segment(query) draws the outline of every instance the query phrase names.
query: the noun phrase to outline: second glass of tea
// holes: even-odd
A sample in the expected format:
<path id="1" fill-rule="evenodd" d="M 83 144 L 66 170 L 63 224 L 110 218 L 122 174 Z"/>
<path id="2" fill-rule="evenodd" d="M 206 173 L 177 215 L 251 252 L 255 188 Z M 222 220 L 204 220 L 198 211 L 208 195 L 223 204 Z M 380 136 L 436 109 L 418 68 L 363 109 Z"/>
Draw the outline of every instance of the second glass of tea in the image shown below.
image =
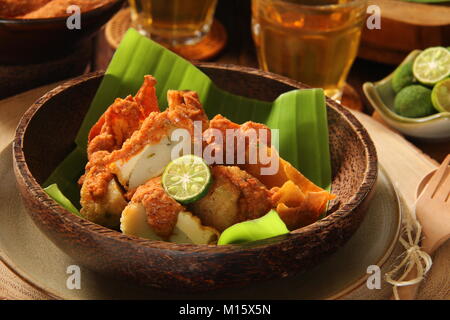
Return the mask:
<path id="1" fill-rule="evenodd" d="M 356 56 L 358 50 L 362 27 L 366 12 L 367 0 L 252 0 L 252 31 L 257 50 L 258 59 L 262 69 L 283 75 L 302 82 L 313 87 L 324 88 L 327 95 L 335 99 L 340 100 L 347 75 Z"/>
<path id="2" fill-rule="evenodd" d="M 186 45 L 192 45 L 198 43 L 210 31 L 217 2 L 217 0 L 129 0 L 132 14 L 133 26 L 138 29 L 141 33 L 161 43 L 169 46 Z"/>

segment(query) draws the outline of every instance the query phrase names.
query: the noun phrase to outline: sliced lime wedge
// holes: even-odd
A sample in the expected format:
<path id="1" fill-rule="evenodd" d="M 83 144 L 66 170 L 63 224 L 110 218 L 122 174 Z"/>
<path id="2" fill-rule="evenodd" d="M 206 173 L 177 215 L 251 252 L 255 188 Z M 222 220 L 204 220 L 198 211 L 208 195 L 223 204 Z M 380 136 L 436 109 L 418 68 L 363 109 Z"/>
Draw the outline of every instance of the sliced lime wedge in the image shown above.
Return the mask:
<path id="1" fill-rule="evenodd" d="M 434 87 L 432 91 L 432 95 L 431 96 L 433 105 L 435 109 L 441 112 L 450 112 L 450 78 L 441 81 L 437 83 Z"/>
<path id="2" fill-rule="evenodd" d="M 413 73 L 416 79 L 420 82 L 426 85 L 433 85 L 449 76 L 450 74 L 450 51 L 443 47 L 432 47 L 425 50 L 419 54 L 416 58 L 414 62 L 413 69 Z"/>
<path id="3" fill-rule="evenodd" d="M 183 204 L 191 203 L 198 200 L 206 195 L 212 180 L 210 169 L 209 167 L 203 159 L 194 155 L 185 155 L 170 162 L 167 166 L 162 176 L 162 184 L 166 192 L 174 199 Z"/>

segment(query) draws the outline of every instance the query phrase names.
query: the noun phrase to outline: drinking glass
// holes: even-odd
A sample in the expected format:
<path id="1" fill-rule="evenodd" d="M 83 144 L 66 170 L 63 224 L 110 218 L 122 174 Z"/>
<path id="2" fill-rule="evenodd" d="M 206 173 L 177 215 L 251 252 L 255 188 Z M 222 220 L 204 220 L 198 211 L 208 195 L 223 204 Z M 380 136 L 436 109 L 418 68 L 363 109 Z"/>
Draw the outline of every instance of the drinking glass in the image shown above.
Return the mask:
<path id="1" fill-rule="evenodd" d="M 199 42 L 210 31 L 217 2 L 217 0 L 128 0 L 131 7 L 133 26 L 143 34 L 150 37 L 156 41 L 169 46 L 186 45 L 191 45 Z"/>
<path id="2" fill-rule="evenodd" d="M 263 70 L 274 72 L 300 81 L 313 87 L 324 88 L 326 94 L 335 99 L 340 100 L 346 78 L 357 53 L 360 39 L 361 31 L 367 8 L 367 0 L 252 0 L 252 32 L 260 65 Z"/>

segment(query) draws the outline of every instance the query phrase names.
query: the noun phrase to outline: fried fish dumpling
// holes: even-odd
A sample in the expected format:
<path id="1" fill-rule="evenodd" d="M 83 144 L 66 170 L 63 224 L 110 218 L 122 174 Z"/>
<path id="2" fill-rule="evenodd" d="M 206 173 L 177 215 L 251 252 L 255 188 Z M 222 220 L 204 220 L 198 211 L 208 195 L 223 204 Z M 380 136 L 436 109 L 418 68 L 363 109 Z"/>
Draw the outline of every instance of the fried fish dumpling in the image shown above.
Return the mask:
<path id="1" fill-rule="evenodd" d="M 120 219 L 122 212 L 126 206 L 127 203 L 120 187 L 115 179 L 111 179 L 107 185 L 107 189 L 103 196 L 99 199 L 92 199 L 92 194 L 88 189 L 88 184 L 83 184 L 81 191 L 81 202 L 82 208 L 80 212 L 83 217 L 93 222 L 109 228 L 116 229 L 120 226 Z"/>
<path id="2" fill-rule="evenodd" d="M 157 240 L 162 241 L 167 240 L 170 242 L 182 244 L 212 244 L 217 242 L 219 235 L 218 231 L 210 227 L 203 226 L 199 218 L 186 211 L 182 211 L 178 213 L 177 222 L 171 236 L 167 239 L 162 238 L 156 234 L 154 230 L 149 225 L 147 221 L 147 214 L 142 204 L 130 203 L 122 213 L 121 222 L 121 231 L 125 234 L 152 240 Z"/>
<path id="3" fill-rule="evenodd" d="M 203 224 L 210 226 L 220 231 L 222 231 L 234 224 L 244 221 L 258 218 L 265 214 L 272 208 L 271 193 L 259 180 L 235 166 L 214 166 L 211 170 L 213 181 L 207 195 L 189 206 L 192 212 L 200 218 Z"/>
<path id="4" fill-rule="evenodd" d="M 139 129 L 146 118 L 151 113 L 159 111 L 156 98 L 156 80 L 151 76 L 145 76 L 143 85 L 135 97 L 129 96 L 125 99 L 116 99 L 89 131 L 87 152 L 89 161 L 86 166 L 85 174 L 78 180 L 81 186 L 80 203 L 82 207 L 81 214 L 89 220 L 107 227 L 116 228 L 120 226 L 120 215 L 127 203 L 122 193 L 121 187 L 116 181 L 114 176 L 109 167 L 109 161 L 112 152 L 121 149 L 124 142 L 131 137 L 134 132 Z"/>
<path id="5" fill-rule="evenodd" d="M 43 6 L 37 8 L 37 9 L 22 16 L 19 18 L 26 19 L 40 19 L 47 18 L 64 17 L 70 15 L 67 12 L 67 8 L 72 5 L 76 5 L 80 8 L 81 12 L 85 12 L 90 11 L 103 6 L 107 4 L 112 2 L 114 0 L 53 0 L 51 1 L 46 1 L 47 3 Z M 36 0 L 41 1 L 43 0 Z"/>
<path id="6" fill-rule="evenodd" d="M 111 171 L 117 176 L 120 182 L 127 190 L 131 190 L 135 189 L 149 180 L 162 174 L 165 167 L 174 157 L 174 147 L 177 150 L 192 150 L 194 125 L 194 121 L 201 121 L 203 124 L 203 128 L 207 128 L 209 124 L 206 114 L 203 109 L 196 93 L 191 91 L 179 91 L 169 90 L 167 94 L 168 98 L 169 106 L 164 112 L 158 113 L 152 113 L 147 117 L 139 130 L 135 132 L 131 138 L 125 142 L 121 150 L 116 151 L 112 155 L 112 162 L 110 166 Z M 187 131 L 190 135 L 190 139 L 184 139 L 180 142 L 175 142 L 171 141 L 172 132 L 178 129 L 182 129 Z M 176 156 L 184 155 L 180 153 Z"/>
<path id="7" fill-rule="evenodd" d="M 154 240 L 163 240 L 178 243 L 208 244 L 217 241 L 218 237 L 218 233 L 215 229 L 203 226 L 199 218 L 186 211 L 186 209 L 169 196 L 165 192 L 161 184 L 161 178 L 159 177 L 151 180 L 144 185 L 138 188 L 131 201 L 122 213 L 121 222 L 121 230 L 124 234 L 131 235 Z"/>
<path id="8" fill-rule="evenodd" d="M 53 0 L 0 0 L 0 18 L 14 18 L 28 13 L 38 9 Z"/>
<path id="9" fill-rule="evenodd" d="M 295 168 L 289 163 L 280 157 L 275 149 L 270 146 L 271 142 L 270 129 L 264 125 L 248 122 L 240 126 L 221 116 L 216 116 L 210 122 L 210 129 L 204 133 L 205 139 L 209 144 L 214 144 L 213 140 L 209 139 L 208 133 L 213 129 L 217 129 L 223 132 L 234 130 L 237 136 L 243 136 L 250 129 L 258 130 L 259 134 L 267 131 L 265 136 L 267 141 L 257 136 L 256 150 L 260 153 L 265 154 L 266 158 L 271 160 L 266 164 L 262 164 L 259 158 L 253 163 L 249 161 L 250 148 L 256 145 L 246 145 L 245 154 L 246 163 L 236 165 L 262 182 L 272 193 L 271 199 L 276 210 L 291 231 L 292 230 L 305 226 L 316 221 L 325 210 L 328 202 L 336 197 L 316 185 L 304 176 Z"/>

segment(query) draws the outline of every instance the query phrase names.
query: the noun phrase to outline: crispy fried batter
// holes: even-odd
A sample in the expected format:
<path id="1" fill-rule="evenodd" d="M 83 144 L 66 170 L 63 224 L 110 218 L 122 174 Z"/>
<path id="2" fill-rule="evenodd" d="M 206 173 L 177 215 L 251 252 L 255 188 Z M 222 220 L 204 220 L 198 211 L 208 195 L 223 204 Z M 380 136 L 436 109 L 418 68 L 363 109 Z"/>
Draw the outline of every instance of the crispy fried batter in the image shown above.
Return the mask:
<path id="1" fill-rule="evenodd" d="M 85 218 L 91 221 L 110 228 L 118 228 L 120 224 L 120 217 L 123 210 L 126 207 L 127 203 L 123 196 L 121 188 L 115 179 L 109 179 L 107 184 L 100 187 L 105 188 L 105 191 L 96 190 L 100 186 L 91 185 L 88 183 L 83 184 L 81 191 L 82 198 L 80 202 L 82 206 L 81 213 Z M 98 191 L 105 195 L 100 198 L 92 199 Z M 96 172 L 93 170 L 88 174 L 105 174 L 102 172 Z M 105 178 L 100 181 L 107 181 Z M 88 190 L 92 188 L 95 190 Z M 91 181 L 88 178 L 87 181 Z"/>
<path id="2" fill-rule="evenodd" d="M 156 91 L 156 86 L 157 82 L 155 78 L 149 74 L 144 77 L 144 82 L 143 84 L 135 96 L 134 99 L 143 109 L 144 116 L 146 117 L 152 112 L 159 112 L 160 110 L 158 106 Z"/>
<path id="3" fill-rule="evenodd" d="M 136 97 L 117 100 L 105 113 L 91 130 L 89 137 L 89 144 L 88 149 L 89 161 L 86 167 L 86 174 L 78 181 L 83 185 L 81 195 L 81 201 L 84 211 L 94 207 L 92 202 L 101 203 L 107 194 L 109 184 L 116 173 L 117 166 L 112 165 L 119 161 L 126 161 L 136 155 L 147 145 L 157 144 L 175 128 L 183 128 L 188 130 L 193 137 L 194 127 L 193 121 L 197 120 L 208 125 L 208 119 L 195 92 L 187 91 L 168 91 L 169 108 L 163 112 L 153 112 L 156 108 L 156 96 L 154 88 L 156 81 L 152 81 L 153 77 L 146 77 L 146 81 Z M 159 226 L 156 222 L 156 215 L 152 223 L 161 236 L 166 234 L 173 225 L 173 221 L 169 222 L 163 220 Z M 135 190 L 129 190 L 125 197 L 131 199 Z M 155 177 L 151 175 L 148 179 Z"/>
<path id="4" fill-rule="evenodd" d="M 82 194 L 81 197 L 82 199 L 88 197 L 92 200 L 97 200 L 101 198 L 106 192 L 108 183 L 113 177 L 112 173 L 107 168 L 104 164 L 103 166 L 100 160 L 108 154 L 106 151 L 99 151 L 94 154 L 92 160 L 94 160 L 86 165 L 86 174 L 80 178 L 79 183 L 83 185 L 87 194 Z M 96 162 L 96 165 L 92 164 Z"/>
<path id="5" fill-rule="evenodd" d="M 278 170 L 272 174 L 262 174 L 262 169 L 270 166 L 270 164 L 265 165 L 259 162 L 253 163 L 249 161 L 249 149 L 246 145 L 246 160 L 244 164 L 238 164 L 238 167 L 260 180 L 273 193 L 272 200 L 277 212 L 290 230 L 293 230 L 307 225 L 317 220 L 324 211 L 329 200 L 335 199 L 335 196 L 322 189 L 309 180 L 290 164 L 279 156 L 276 150 L 270 146 L 270 135 L 268 134 L 269 139 L 267 144 L 258 137 L 258 144 L 257 149 L 264 148 L 261 150 L 257 150 L 263 152 L 274 161 L 278 161 Z M 252 128 L 269 130 L 266 126 L 250 122 L 240 126 L 221 116 L 216 116 L 210 123 L 210 128 L 215 128 L 223 132 L 227 130 L 234 130 L 238 136 L 245 134 L 246 131 Z M 207 139 L 207 143 L 214 143 L 208 136 L 209 131 L 205 131 L 204 135 Z"/>
<path id="6" fill-rule="evenodd" d="M 80 193 L 81 214 L 88 219 L 103 225 L 117 223 L 121 212 L 126 204 L 122 191 L 114 181 L 114 176 L 108 166 L 108 159 L 113 151 L 121 148 L 123 144 L 142 124 L 146 116 L 152 112 L 158 110 L 155 90 L 156 80 L 150 76 L 146 76 L 143 84 L 135 98 L 130 96 L 125 99 L 117 99 L 107 110 L 95 125 L 91 128 L 88 139 L 88 162 L 85 169 L 85 174 L 79 179 L 79 183 L 82 187 Z"/>
<path id="7" fill-rule="evenodd" d="M 139 129 L 145 117 L 142 109 L 131 97 L 127 97 L 127 99 L 122 99 L 118 98 L 108 109 L 96 125 L 90 131 L 88 147 L 88 155 L 89 157 L 94 153 L 98 151 L 106 151 L 111 152 L 120 148 L 123 144 L 135 131 Z"/>
<path id="8" fill-rule="evenodd" d="M 246 163 L 250 162 L 250 158 L 255 162 L 260 145 L 271 145 L 271 130 L 265 125 L 249 121 L 241 125 L 239 125 L 233 122 L 219 114 L 214 117 L 210 122 L 209 129 L 205 131 L 203 135 L 204 143 L 204 147 L 213 148 L 213 156 L 220 152 L 223 156 L 222 162 L 217 164 L 237 165 L 245 161 Z M 215 132 L 217 130 L 221 133 L 223 141 L 215 141 Z M 234 147 L 227 148 L 227 141 L 233 141 Z"/>
<path id="9" fill-rule="evenodd" d="M 224 230 L 235 223 L 260 217 L 266 213 L 272 208 L 271 193 L 264 185 L 251 175 L 235 166 L 216 166 L 212 167 L 213 184 L 205 197 L 190 205 L 190 209 L 202 220 L 203 224 L 213 227 L 220 231 Z"/>
<path id="10" fill-rule="evenodd" d="M 157 235 L 165 239 L 170 237 L 177 222 L 178 213 L 186 209 L 167 194 L 163 188 L 161 182 L 161 176 L 150 180 L 145 184 L 137 188 L 137 189 L 131 201 L 135 203 L 141 203 L 145 208 L 147 215 L 147 222 Z"/>
<path id="11" fill-rule="evenodd" d="M 13 18 L 19 16 L 24 15 L 37 9 L 45 5 L 52 0 L 0 0 L 0 17 L 5 18 Z"/>
<path id="12" fill-rule="evenodd" d="M 21 16 L 18 18 L 27 19 L 35 19 L 50 18 L 70 16 L 67 12 L 67 8 L 72 5 L 76 5 L 80 8 L 81 12 L 85 12 L 90 11 L 103 6 L 114 1 L 115 0 L 54 0 L 50 1 L 46 1 L 45 5 L 37 6 L 33 10 L 27 11 L 28 13 Z"/>
<path id="13" fill-rule="evenodd" d="M 139 129 L 143 122 L 151 112 L 159 112 L 155 88 L 156 84 L 156 79 L 148 75 L 144 77 L 144 82 L 140 89 L 134 98 L 129 96 L 125 99 L 118 98 L 105 112 L 91 129 L 88 138 L 88 158 L 97 151 L 106 151 L 111 152 L 121 148 L 123 144 L 135 131 Z"/>
<path id="14" fill-rule="evenodd" d="M 177 128 L 185 129 L 194 137 L 194 121 L 201 121 L 207 129 L 209 122 L 196 93 L 192 91 L 178 91 L 168 90 L 168 98 L 169 106 L 164 112 L 156 113 L 151 113 L 144 121 L 140 129 L 134 132 L 130 139 L 125 142 L 120 150 L 114 151 L 106 161 L 111 162 L 121 159 L 127 159 L 139 152 L 145 146 L 149 144 L 154 144 L 160 141 L 163 137 L 167 136 L 172 129 Z"/>

